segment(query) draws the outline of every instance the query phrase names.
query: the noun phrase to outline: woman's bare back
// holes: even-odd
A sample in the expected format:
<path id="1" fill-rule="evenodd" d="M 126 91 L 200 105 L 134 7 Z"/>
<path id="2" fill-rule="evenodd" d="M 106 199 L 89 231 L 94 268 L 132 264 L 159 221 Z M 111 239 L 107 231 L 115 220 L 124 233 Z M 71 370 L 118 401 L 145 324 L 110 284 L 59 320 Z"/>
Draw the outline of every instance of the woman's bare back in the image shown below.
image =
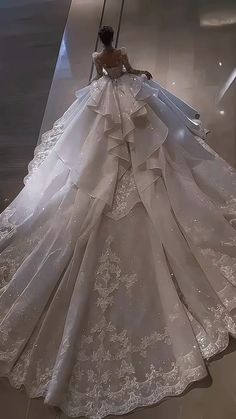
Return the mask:
<path id="1" fill-rule="evenodd" d="M 110 49 L 105 49 L 101 51 L 98 55 L 99 60 L 100 58 L 100 63 L 106 68 L 111 68 L 119 66 L 122 60 L 122 54 L 121 49 L 112 48 Z"/>
<path id="2" fill-rule="evenodd" d="M 127 72 L 138 75 L 145 74 L 149 79 L 153 76 L 147 71 L 134 69 L 131 65 L 129 61 L 125 47 L 117 48 L 110 47 L 108 48 L 104 48 L 100 53 L 94 52 L 93 56 L 97 71 L 96 79 L 103 75 L 103 68 L 107 70 L 115 68 L 120 68 L 120 72 L 124 66 Z"/>

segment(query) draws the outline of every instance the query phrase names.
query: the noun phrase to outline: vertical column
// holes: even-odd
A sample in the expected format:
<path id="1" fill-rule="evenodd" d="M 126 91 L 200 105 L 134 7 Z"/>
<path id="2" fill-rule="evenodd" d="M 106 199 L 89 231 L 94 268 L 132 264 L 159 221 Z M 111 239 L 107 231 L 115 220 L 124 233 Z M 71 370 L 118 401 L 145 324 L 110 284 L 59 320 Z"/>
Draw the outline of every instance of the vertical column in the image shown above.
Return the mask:
<path id="1" fill-rule="evenodd" d="M 115 42 L 118 29 L 123 0 L 73 0 L 72 3 L 59 54 L 56 68 L 40 132 L 39 141 L 42 133 L 51 128 L 54 121 L 60 117 L 69 106 L 75 98 L 74 92 L 88 83 L 90 77 L 94 76 L 94 69 L 92 63 L 92 52 L 96 49 L 100 49 L 101 47 L 97 37 L 98 31 L 100 25 L 109 25 L 113 27 L 115 31 Z"/>
<path id="2" fill-rule="evenodd" d="M 42 133 L 50 129 L 54 121 L 60 117 L 73 101 L 75 99 L 74 92 L 87 84 L 91 66 L 91 55 L 94 49 L 96 39 L 103 6 L 105 0 L 72 0 L 71 6 L 61 46 L 55 71 L 41 128 L 39 139 Z"/>

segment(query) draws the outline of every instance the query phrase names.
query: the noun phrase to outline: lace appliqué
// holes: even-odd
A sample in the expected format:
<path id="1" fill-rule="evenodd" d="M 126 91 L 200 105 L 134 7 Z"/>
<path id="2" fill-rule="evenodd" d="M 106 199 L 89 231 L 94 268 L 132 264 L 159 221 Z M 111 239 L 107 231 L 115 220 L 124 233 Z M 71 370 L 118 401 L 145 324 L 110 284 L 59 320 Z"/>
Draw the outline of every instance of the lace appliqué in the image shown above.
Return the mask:
<path id="1" fill-rule="evenodd" d="M 111 236 L 106 239 L 104 251 L 99 259 L 95 277 L 94 290 L 98 293 L 97 306 L 100 310 L 100 319 L 90 330 L 88 334 L 82 336 L 76 364 L 70 381 L 68 393 L 62 407 L 70 416 L 86 415 L 91 418 L 98 419 L 102 418 L 109 414 L 123 414 L 139 406 L 155 403 L 166 396 L 181 393 L 189 383 L 205 374 L 203 365 L 196 366 L 194 352 L 179 357 L 178 361 L 170 363 L 170 369 L 165 372 L 163 367 L 156 368 L 152 363 L 148 363 L 148 356 L 150 349 L 155 347 L 160 342 L 167 345 L 171 345 L 171 340 L 166 330 L 161 333 L 155 331 L 148 336 L 141 337 L 138 342 L 134 342 L 127 329 L 118 330 L 112 321 L 109 315 L 117 291 L 123 285 L 128 291 L 137 281 L 136 274 L 123 274 L 120 267 L 120 259 L 112 250 L 111 245 L 113 240 Z M 143 378 L 139 377 L 140 358 L 143 359 L 145 371 Z M 86 386 L 86 393 L 81 392 L 82 386 Z"/>
<path id="2" fill-rule="evenodd" d="M 208 228 L 207 229 L 205 225 L 202 225 L 201 220 L 200 220 L 196 218 L 192 220 L 191 219 L 191 223 L 188 219 L 188 223 L 184 222 L 182 224 L 183 228 L 186 233 L 191 235 L 194 239 L 194 243 L 197 244 L 199 243 L 202 244 L 202 242 L 208 242 L 210 237 L 211 237 L 214 232 L 214 228 L 208 226 Z"/>
<path id="3" fill-rule="evenodd" d="M 223 305 L 218 304 L 217 306 L 211 306 L 207 308 L 213 315 L 213 320 L 206 319 L 203 325 L 198 322 L 188 310 L 186 310 L 189 319 L 191 323 L 204 359 L 209 359 L 215 355 L 221 352 L 228 346 L 229 342 L 229 333 L 235 336 L 236 330 L 236 325 L 232 318 L 227 311 Z"/>
<path id="4" fill-rule="evenodd" d="M 18 269 L 25 259 L 36 245 L 40 239 L 45 233 L 47 226 L 43 227 L 45 228 L 40 228 L 36 230 L 33 236 L 29 234 L 24 239 L 17 239 L 12 246 L 11 243 L 2 253 L 0 256 L 0 295 L 10 283 L 11 280 Z"/>
<path id="5" fill-rule="evenodd" d="M 233 196 L 231 196 L 231 197 L 228 201 L 227 200 L 223 206 L 222 204 L 220 208 L 226 216 L 228 218 L 229 216 L 229 222 L 235 229 L 236 223 L 236 198 Z M 234 245 L 236 245 L 236 238 L 234 241 Z M 232 218 L 233 217 L 235 218 Z"/>
<path id="6" fill-rule="evenodd" d="M 13 362 L 20 348 L 24 341 L 24 340 L 19 339 L 16 341 L 8 338 L 12 330 L 7 323 L 3 323 L 5 324 L 0 325 L 0 348 L 1 346 L 0 353 L 0 361 L 3 361 L 8 363 Z M 8 349 L 1 349 L 5 347 L 6 345 Z M 10 340 L 11 342 L 8 341 Z"/>
<path id="7" fill-rule="evenodd" d="M 111 235 L 106 241 L 106 246 L 105 251 L 102 255 L 99 260 L 100 264 L 97 270 L 96 275 L 96 282 L 95 280 L 94 290 L 98 292 L 99 296 L 97 300 L 97 304 L 101 309 L 103 313 L 107 310 L 107 307 L 113 303 L 113 292 L 119 288 L 123 282 L 127 290 L 129 288 L 137 281 L 137 274 L 123 274 L 119 265 L 120 259 L 116 254 L 112 252 L 111 246 L 112 240 Z"/>
<path id="8" fill-rule="evenodd" d="M 53 128 L 42 135 L 41 141 L 39 145 L 35 148 L 34 152 L 34 156 L 33 160 L 29 162 L 28 169 L 28 173 L 26 177 L 24 179 L 24 184 L 26 184 L 31 178 L 35 171 L 36 171 L 46 158 L 59 139 L 63 133 L 64 132 L 63 117 L 62 117 L 54 123 Z"/>
<path id="9" fill-rule="evenodd" d="M 232 295 L 231 284 L 230 285 L 226 284 L 226 286 L 220 291 L 218 293 L 219 296 L 224 305 L 227 309 L 229 311 L 234 310 L 232 309 L 236 308 L 236 296 L 234 295 Z"/>
<path id="10" fill-rule="evenodd" d="M 111 307 L 113 303 L 113 294 L 123 284 L 128 291 L 137 281 L 137 274 L 123 274 L 119 265 L 120 263 L 120 258 L 112 251 L 111 246 L 113 239 L 110 235 L 105 242 L 105 249 L 99 260 L 99 265 L 96 272 L 96 278 L 94 286 L 94 289 L 99 295 L 97 299 L 97 305 L 101 310 L 103 314 L 99 322 L 90 330 L 91 334 L 82 338 L 82 346 L 92 343 L 96 340 L 94 335 L 99 334 L 100 336 L 99 340 L 101 340 L 101 336 L 104 337 L 104 332 L 110 334 L 110 342 L 121 344 L 121 346 L 118 353 L 112 356 L 113 359 L 122 359 L 128 352 L 140 352 L 142 356 L 146 357 L 146 349 L 150 346 L 159 341 L 162 340 L 166 343 L 170 344 L 170 339 L 165 331 L 163 334 L 155 332 L 150 336 L 142 338 L 139 345 L 133 345 L 129 342 L 128 331 L 124 329 L 119 333 L 117 333 L 116 327 L 106 319 L 105 313 L 110 305 Z M 79 353 L 79 359 L 96 361 L 100 360 L 111 359 L 111 355 L 107 355 L 109 351 L 102 354 L 102 347 L 100 346 L 97 353 L 93 352 L 92 359 L 85 354 L 84 350 Z"/>
<path id="11" fill-rule="evenodd" d="M 132 172 L 129 168 L 124 174 L 118 182 L 116 191 L 114 197 L 112 208 L 113 209 L 105 214 L 114 220 L 118 220 L 123 217 L 127 215 L 135 204 L 140 201 L 140 199 Z"/>
<path id="12" fill-rule="evenodd" d="M 215 266 L 219 269 L 222 274 L 229 282 L 235 286 L 236 286 L 236 259 L 229 256 L 220 252 L 215 251 L 214 249 L 208 248 L 206 249 L 201 249 L 201 253 L 205 256 L 210 258 L 212 261 L 214 266 Z"/>
<path id="13" fill-rule="evenodd" d="M 2 220 L 0 220 L 0 240 L 2 240 L 7 237 L 11 237 L 15 232 L 16 230 L 16 226 L 10 220 L 11 216 L 14 215 L 14 214 L 16 210 L 9 207 L 4 211 Z"/>
<path id="14" fill-rule="evenodd" d="M 9 376 L 9 380 L 13 386 L 19 389 L 24 385 L 27 379 L 27 374 L 31 364 L 32 360 L 32 354 L 33 346 L 31 348 L 25 351 L 20 358 L 16 364 L 13 368 Z M 30 397 L 34 397 L 45 396 L 47 391 L 48 386 L 52 377 L 52 372 L 53 372 L 52 368 L 45 368 L 45 366 L 41 366 L 41 360 L 37 361 L 36 373 L 34 379 L 31 383 L 30 388 Z"/>
<path id="15" fill-rule="evenodd" d="M 92 419 L 100 419 L 110 414 L 124 414 L 138 407 L 156 403 L 165 397 L 182 393 L 189 383 L 203 377 L 206 373 L 204 365 L 196 362 L 195 349 L 187 354 L 181 354 L 176 361 L 169 361 L 158 367 L 151 361 L 150 350 L 158 350 L 158 344 L 171 346 L 171 340 L 166 330 L 158 332 L 154 330 L 151 334 L 134 339 L 127 329 L 118 329 L 114 323 L 111 308 L 115 302 L 115 298 L 123 287 L 129 301 L 133 287 L 138 283 L 137 274 L 122 272 L 120 257 L 113 251 L 112 246 L 113 239 L 110 235 L 105 242 L 105 246 L 99 259 L 95 274 L 94 291 L 97 296 L 95 301 L 98 312 L 98 319 L 88 330 L 88 334 L 78 335 L 79 345 L 77 358 L 64 400 L 60 406 L 67 415 L 74 417 L 85 415 Z M 31 397 L 46 396 L 48 387 L 51 382 L 53 373 L 53 366 L 46 366 L 41 364 L 40 360 L 34 359 L 34 342 L 32 341 L 29 348 L 23 352 L 9 376 L 11 383 L 18 388 L 25 384 Z M 9 331 L 5 331 L 2 336 L 6 340 Z M 66 352 L 67 345 L 64 341 L 64 351 Z M 34 365 L 34 374 L 30 371 Z"/>

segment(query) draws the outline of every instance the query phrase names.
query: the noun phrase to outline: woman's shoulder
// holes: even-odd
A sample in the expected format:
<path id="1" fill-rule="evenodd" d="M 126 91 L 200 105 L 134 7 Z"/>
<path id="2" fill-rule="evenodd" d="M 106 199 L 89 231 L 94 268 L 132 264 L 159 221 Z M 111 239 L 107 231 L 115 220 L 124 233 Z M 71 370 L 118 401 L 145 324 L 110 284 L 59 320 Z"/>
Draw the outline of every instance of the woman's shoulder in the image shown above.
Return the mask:
<path id="1" fill-rule="evenodd" d="M 127 54 L 127 50 L 126 47 L 123 46 L 119 48 L 115 48 L 113 51 L 116 55 L 118 52 L 118 56 L 120 53 L 121 55 L 125 55 Z M 99 61 L 99 59 L 101 59 L 103 55 L 103 49 L 102 51 L 98 52 L 100 51 L 94 51 L 92 54 L 93 61 L 94 60 Z"/>
<path id="2" fill-rule="evenodd" d="M 94 51 L 92 54 L 92 58 L 95 59 L 99 57 L 101 53 L 101 52 Z"/>
<path id="3" fill-rule="evenodd" d="M 94 63 L 98 65 L 101 65 L 102 61 L 102 50 L 101 52 L 95 51 L 92 54 L 92 58 Z"/>
<path id="4" fill-rule="evenodd" d="M 127 54 L 127 50 L 126 47 L 123 46 L 119 48 L 119 52 L 120 51 L 122 55 L 126 55 Z"/>

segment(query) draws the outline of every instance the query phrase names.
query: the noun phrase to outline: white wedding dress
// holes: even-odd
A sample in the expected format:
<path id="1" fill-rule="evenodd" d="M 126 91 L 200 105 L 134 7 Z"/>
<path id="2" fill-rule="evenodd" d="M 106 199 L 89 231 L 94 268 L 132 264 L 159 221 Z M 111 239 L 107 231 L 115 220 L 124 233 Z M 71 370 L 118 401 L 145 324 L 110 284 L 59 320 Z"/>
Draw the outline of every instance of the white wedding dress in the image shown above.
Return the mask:
<path id="1" fill-rule="evenodd" d="M 45 134 L 35 152 L 23 190 L 0 216 L 0 285 L 0 375 L 8 377 L 12 385 L 18 388 L 24 386 L 30 397 L 44 396 L 46 404 L 58 407 L 71 417 L 83 416 L 99 419 L 111 414 L 124 414 L 138 407 L 154 404 L 166 397 L 181 394 L 189 384 L 206 376 L 205 361 L 224 350 L 228 346 L 229 335 L 236 336 L 236 232 L 233 225 L 236 220 L 236 172 L 204 142 L 205 133 L 196 111 L 155 82 L 124 72 L 122 59 L 118 66 L 107 70 L 107 74 L 76 93 L 77 98 L 51 131 Z M 127 53 L 123 48 L 121 58 Z"/>

